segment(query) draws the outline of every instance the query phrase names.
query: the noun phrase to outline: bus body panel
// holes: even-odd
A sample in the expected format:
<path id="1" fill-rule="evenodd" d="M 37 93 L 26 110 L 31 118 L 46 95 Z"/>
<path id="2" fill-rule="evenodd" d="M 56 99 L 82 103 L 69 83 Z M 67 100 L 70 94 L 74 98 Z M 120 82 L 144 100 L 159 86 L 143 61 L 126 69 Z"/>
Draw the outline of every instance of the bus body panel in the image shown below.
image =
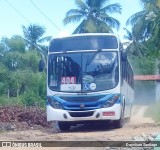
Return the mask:
<path id="1" fill-rule="evenodd" d="M 131 111 L 134 99 L 133 100 L 134 96 L 134 92 L 133 89 L 129 86 L 128 85 L 125 80 L 124 82 L 123 80 L 124 83 L 122 87 L 121 85 L 121 94 L 125 95 L 124 96 L 125 102 L 125 116 L 123 117 L 128 118 L 131 116 Z"/>
<path id="2" fill-rule="evenodd" d="M 54 121 L 52 120 L 59 121 L 80 121 L 89 120 L 87 121 L 92 120 L 116 120 L 120 119 L 120 114 L 121 108 L 120 104 L 115 104 L 113 107 L 97 109 L 95 110 L 84 111 L 83 110 L 84 114 L 86 112 L 92 112 L 92 111 L 94 112 L 92 116 L 84 117 L 71 117 L 70 113 L 72 112 L 73 113 L 79 113 L 77 112 L 81 113 L 82 111 L 73 111 L 69 111 L 58 109 L 54 109 L 50 106 L 47 106 L 47 121 Z M 63 117 L 65 113 L 67 117 L 67 119 Z M 103 113 L 107 114 L 109 116 L 104 116 Z M 99 117 L 95 117 L 97 116 L 98 113 L 99 115 Z M 113 113 L 109 115 L 109 113 L 111 113 L 112 111 Z M 115 113 L 115 115 L 112 114 Z"/>

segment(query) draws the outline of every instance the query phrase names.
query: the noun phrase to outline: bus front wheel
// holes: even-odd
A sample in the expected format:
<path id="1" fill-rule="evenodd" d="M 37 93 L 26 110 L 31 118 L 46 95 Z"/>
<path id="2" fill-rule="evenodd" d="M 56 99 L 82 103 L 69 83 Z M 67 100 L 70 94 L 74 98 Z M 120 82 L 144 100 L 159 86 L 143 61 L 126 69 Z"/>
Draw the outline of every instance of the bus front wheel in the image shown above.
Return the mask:
<path id="1" fill-rule="evenodd" d="M 122 128 L 124 125 L 124 108 L 122 108 L 121 115 L 119 120 L 115 120 L 114 123 L 115 128 Z"/>
<path id="2" fill-rule="evenodd" d="M 68 122 L 64 122 L 60 121 L 58 122 L 58 126 L 61 131 L 69 131 L 70 129 L 70 124 Z"/>

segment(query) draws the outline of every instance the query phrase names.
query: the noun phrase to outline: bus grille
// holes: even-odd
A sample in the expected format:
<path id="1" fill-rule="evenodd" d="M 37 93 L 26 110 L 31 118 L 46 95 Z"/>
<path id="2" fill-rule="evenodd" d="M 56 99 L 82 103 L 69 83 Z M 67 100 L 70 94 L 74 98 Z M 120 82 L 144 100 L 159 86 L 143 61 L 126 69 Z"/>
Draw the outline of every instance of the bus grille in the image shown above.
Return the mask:
<path id="1" fill-rule="evenodd" d="M 104 95 L 97 95 L 99 96 L 94 96 L 80 97 L 66 97 L 62 96 L 64 97 L 61 96 L 60 98 L 68 102 L 83 102 L 81 103 L 86 102 L 95 102 L 104 97 Z"/>
<path id="2" fill-rule="evenodd" d="M 69 112 L 70 116 L 73 117 L 88 117 L 93 115 L 94 111 L 90 111 L 88 112 Z"/>

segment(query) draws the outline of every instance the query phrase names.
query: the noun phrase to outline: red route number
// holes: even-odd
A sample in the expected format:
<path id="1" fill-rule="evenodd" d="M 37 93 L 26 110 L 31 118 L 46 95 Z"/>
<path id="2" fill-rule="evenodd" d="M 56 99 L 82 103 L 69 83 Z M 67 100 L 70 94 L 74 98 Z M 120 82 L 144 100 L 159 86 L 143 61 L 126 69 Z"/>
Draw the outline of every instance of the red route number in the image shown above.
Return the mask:
<path id="1" fill-rule="evenodd" d="M 62 77 L 61 80 L 61 84 L 76 84 L 76 77 Z"/>

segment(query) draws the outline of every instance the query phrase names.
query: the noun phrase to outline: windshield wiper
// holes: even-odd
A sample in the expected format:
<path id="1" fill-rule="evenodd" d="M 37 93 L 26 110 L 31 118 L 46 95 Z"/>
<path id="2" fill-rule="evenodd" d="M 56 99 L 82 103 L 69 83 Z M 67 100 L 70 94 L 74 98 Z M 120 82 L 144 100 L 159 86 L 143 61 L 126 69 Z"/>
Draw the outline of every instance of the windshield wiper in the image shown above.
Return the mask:
<path id="1" fill-rule="evenodd" d="M 94 59 L 102 50 L 103 49 L 98 49 L 90 59 L 87 58 L 87 61 L 85 67 L 85 72 L 87 67 L 87 66 L 91 64 Z"/>

